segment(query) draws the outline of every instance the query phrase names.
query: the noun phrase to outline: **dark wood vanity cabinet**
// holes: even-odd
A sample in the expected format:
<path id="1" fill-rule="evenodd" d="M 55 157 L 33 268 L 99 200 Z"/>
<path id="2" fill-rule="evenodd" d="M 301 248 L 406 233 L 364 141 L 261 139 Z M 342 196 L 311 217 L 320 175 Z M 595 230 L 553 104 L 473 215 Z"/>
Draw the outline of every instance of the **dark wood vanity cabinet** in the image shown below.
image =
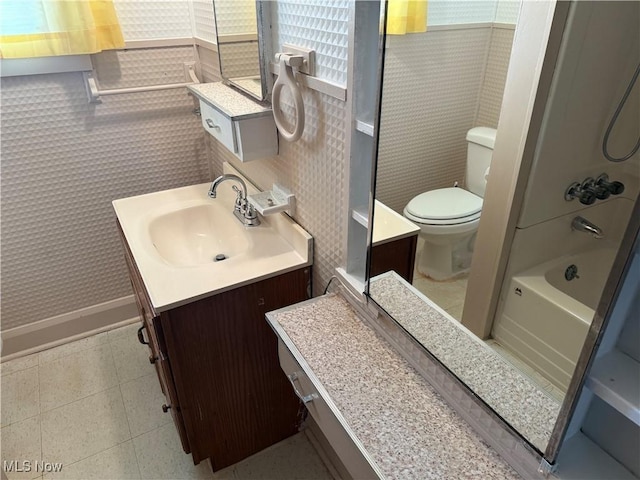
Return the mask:
<path id="1" fill-rule="evenodd" d="M 411 236 L 373 246 L 371 253 L 370 272 L 371 277 L 393 270 L 397 273 L 409 283 L 413 283 L 414 268 L 418 235 Z"/>
<path id="2" fill-rule="evenodd" d="M 143 324 L 138 338 L 149 346 L 151 364 L 155 366 L 166 403 L 157 407 L 172 415 L 185 452 L 191 454 L 196 464 L 209 457 L 214 471 L 235 463 L 298 432 L 304 409 L 279 366 L 277 338 L 265 320 L 265 313 L 307 299 L 307 289 L 310 279 L 310 266 L 228 291 L 159 313 L 154 311 L 133 257 L 121 232 L 129 274 Z"/>

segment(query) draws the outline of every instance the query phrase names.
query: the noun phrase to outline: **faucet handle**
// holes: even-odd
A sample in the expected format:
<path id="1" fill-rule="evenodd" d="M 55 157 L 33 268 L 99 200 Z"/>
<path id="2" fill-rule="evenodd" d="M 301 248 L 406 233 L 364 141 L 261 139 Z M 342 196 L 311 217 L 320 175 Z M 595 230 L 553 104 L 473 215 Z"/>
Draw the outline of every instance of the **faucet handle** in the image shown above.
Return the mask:
<path id="1" fill-rule="evenodd" d="M 584 205 L 592 205 L 596 200 L 596 195 L 593 189 L 585 188 L 578 182 L 574 182 L 566 189 L 564 197 L 566 201 L 571 201 L 575 198 L 578 198 L 580 202 Z"/>
<path id="2" fill-rule="evenodd" d="M 591 177 L 587 177 L 583 182 L 581 186 L 582 191 L 587 192 L 593 195 L 596 199 L 603 200 L 608 198 L 612 194 L 608 189 L 603 186 L 597 184 L 595 180 Z"/>
<path id="3" fill-rule="evenodd" d="M 235 193 L 236 191 L 236 197 L 234 205 L 234 210 L 240 212 L 242 211 L 245 205 L 246 201 L 243 191 L 240 189 L 235 185 L 233 185 L 232 188 Z"/>
<path id="4" fill-rule="evenodd" d="M 624 192 L 625 187 L 623 183 L 618 181 L 614 181 L 610 182 L 607 174 L 603 172 L 595 181 L 596 186 L 606 190 L 611 194 L 618 195 Z"/>

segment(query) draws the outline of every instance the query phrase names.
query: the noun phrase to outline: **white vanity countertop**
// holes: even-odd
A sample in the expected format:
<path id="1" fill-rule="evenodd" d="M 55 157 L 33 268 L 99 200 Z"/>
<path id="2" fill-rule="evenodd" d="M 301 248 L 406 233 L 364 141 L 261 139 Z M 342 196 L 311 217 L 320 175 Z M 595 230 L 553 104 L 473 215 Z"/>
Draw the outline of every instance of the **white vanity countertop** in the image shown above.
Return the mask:
<path id="1" fill-rule="evenodd" d="M 386 243 L 419 234 L 420 228 L 412 222 L 377 200 L 375 200 L 373 222 L 373 237 L 372 242 L 374 246 L 380 245 Z"/>
<path id="2" fill-rule="evenodd" d="M 212 295 L 311 265 L 313 258 L 313 238 L 289 217 L 280 213 L 261 218 L 261 226 L 245 227 L 232 214 L 236 195 L 232 188 L 234 181 L 220 183 L 216 200 L 208 197 L 209 183 L 178 188 L 112 201 L 119 222 L 155 310 L 159 313 Z M 182 264 L 170 261 L 160 253 L 160 247 L 179 258 L 183 254 L 189 259 L 196 257 L 198 261 Z M 259 193 L 257 189 L 237 171 L 225 163 L 223 172 L 236 174 L 245 180 L 249 194 Z M 152 233 L 157 224 L 165 220 L 171 221 L 161 235 L 154 237 Z M 213 262 L 214 253 L 227 254 L 225 261 Z"/>
<path id="3" fill-rule="evenodd" d="M 271 108 L 263 105 L 251 99 L 234 89 L 220 82 L 189 85 L 187 88 L 197 97 L 220 111 L 232 120 L 239 120 L 254 117 L 273 114 Z"/>
<path id="4" fill-rule="evenodd" d="M 386 341 L 360 320 L 353 308 L 339 295 L 326 295 L 292 308 L 269 314 L 271 321 L 280 325 L 326 389 L 350 427 L 387 479 L 458 479 L 467 478 L 490 479 L 518 479 L 518 474 L 475 434 L 471 427 L 458 416 L 408 362 L 401 357 Z"/>
<path id="5" fill-rule="evenodd" d="M 489 346 L 469 332 L 461 325 L 394 272 L 382 274 L 370 280 L 370 296 L 435 356 L 446 364 L 453 373 L 471 388 L 505 420 L 541 450 L 545 449 L 558 416 L 561 404 L 537 386 L 498 354 Z"/>

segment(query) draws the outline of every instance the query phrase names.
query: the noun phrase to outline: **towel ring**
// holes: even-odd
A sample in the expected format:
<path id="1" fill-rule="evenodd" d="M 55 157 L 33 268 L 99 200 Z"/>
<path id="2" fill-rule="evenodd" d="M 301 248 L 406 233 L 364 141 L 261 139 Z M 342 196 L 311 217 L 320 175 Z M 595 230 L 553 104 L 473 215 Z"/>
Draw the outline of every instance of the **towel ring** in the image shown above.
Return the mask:
<path id="1" fill-rule="evenodd" d="M 305 118 L 304 105 L 299 86 L 294 77 L 293 71 L 293 67 L 298 67 L 302 65 L 303 57 L 296 55 L 290 55 L 280 53 L 276 55 L 277 64 L 279 68 L 278 76 L 272 90 L 272 103 L 274 120 L 279 131 L 283 139 L 290 142 L 297 141 L 301 136 L 305 126 Z M 289 88 L 293 98 L 296 116 L 293 131 L 288 131 L 283 120 L 283 113 L 280 107 L 280 98 L 282 90 L 285 86 Z"/>

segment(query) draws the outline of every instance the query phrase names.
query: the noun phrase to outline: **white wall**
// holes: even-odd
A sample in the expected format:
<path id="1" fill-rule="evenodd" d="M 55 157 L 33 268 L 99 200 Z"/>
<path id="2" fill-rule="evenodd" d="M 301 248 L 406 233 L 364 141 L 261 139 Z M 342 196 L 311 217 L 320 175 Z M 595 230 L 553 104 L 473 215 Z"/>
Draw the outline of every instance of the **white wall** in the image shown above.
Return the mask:
<path id="1" fill-rule="evenodd" d="M 101 105 L 89 105 L 80 72 L 5 78 L 1 79 L 2 233 L 2 331 L 132 294 L 110 202 L 117 198 L 206 181 L 209 177 L 204 137 L 199 118 L 192 114 L 193 100 L 183 90 L 105 97 Z M 183 62 L 197 60 L 192 46 L 101 53 L 93 56 L 102 88 L 115 88 L 184 81 Z M 126 40 L 190 36 L 189 4 L 185 1 L 163 2 L 116 1 Z"/>
<path id="2" fill-rule="evenodd" d="M 126 41 L 166 38 L 192 37 L 192 25 L 190 11 L 189 0 L 138 1 L 134 0 L 113 0 L 124 37 Z"/>
<path id="3" fill-rule="evenodd" d="M 550 97 L 551 106 L 546 114 L 527 189 L 525 202 L 518 224 L 521 229 L 572 212 L 588 215 L 589 207 L 582 205 L 576 200 L 570 202 L 564 201 L 564 192 L 571 183 L 606 172 L 614 180 L 623 181 L 626 186 L 625 197 L 635 200 L 639 192 L 640 152 L 627 162 L 617 164 L 606 161 L 601 152 L 602 139 L 610 119 L 640 59 L 640 2 L 597 2 L 577 2 L 574 16 L 567 33 L 569 41 L 563 45 L 564 54 L 560 59 Z M 640 129 L 640 82 L 630 97 L 611 138 L 610 152 L 620 155 L 635 145 Z"/>
<path id="4" fill-rule="evenodd" d="M 214 173 L 221 174 L 223 161 L 229 161 L 262 189 L 270 189 L 273 183 L 279 183 L 291 189 L 296 195 L 297 208 L 294 219 L 314 236 L 314 294 L 321 293 L 337 266 L 344 265 L 345 259 L 344 245 L 346 232 L 342 228 L 346 221 L 347 207 L 344 203 L 348 186 L 346 175 L 349 160 L 345 145 L 351 128 L 347 125 L 348 103 L 303 87 L 306 124 L 302 138 L 293 144 L 280 140 L 280 153 L 276 158 L 240 163 L 213 138 L 209 138 Z M 279 1 L 272 3 L 273 49 L 278 52 L 284 41 L 317 50 L 317 76 L 335 83 L 346 82 L 349 14 L 349 2 L 345 0 Z M 292 103 L 283 95 L 285 115 L 293 115 Z"/>
<path id="5" fill-rule="evenodd" d="M 640 153 L 624 163 L 617 164 L 606 161 L 601 154 L 602 138 L 607 125 L 640 59 L 640 4 L 636 2 L 577 2 L 563 37 L 562 52 L 556 69 L 532 168 L 505 275 L 496 319 L 498 323 L 511 276 L 540 263 L 569 254 L 604 246 L 618 249 L 628 223 L 634 202 L 638 197 L 640 174 Z M 623 195 L 585 206 L 576 201 L 564 201 L 564 193 L 569 184 L 604 172 L 625 183 L 626 189 Z M 640 133 L 640 89 L 638 84 L 620 117 L 616 135 L 612 135 L 611 152 L 619 154 L 634 145 Z M 584 233 L 572 231 L 571 222 L 578 214 L 602 228 L 605 239 L 595 239 Z"/>
<path id="6" fill-rule="evenodd" d="M 466 165 L 466 132 L 474 126 L 497 127 L 513 38 L 514 27 L 494 23 L 515 23 L 520 3 L 514 0 L 488 1 L 443 1 L 435 0 L 428 3 L 428 28 L 426 33 L 388 36 L 383 85 L 383 95 L 376 189 L 376 198 L 400 214 L 410 198 L 429 190 L 452 186 L 456 182 L 464 186 Z"/>

